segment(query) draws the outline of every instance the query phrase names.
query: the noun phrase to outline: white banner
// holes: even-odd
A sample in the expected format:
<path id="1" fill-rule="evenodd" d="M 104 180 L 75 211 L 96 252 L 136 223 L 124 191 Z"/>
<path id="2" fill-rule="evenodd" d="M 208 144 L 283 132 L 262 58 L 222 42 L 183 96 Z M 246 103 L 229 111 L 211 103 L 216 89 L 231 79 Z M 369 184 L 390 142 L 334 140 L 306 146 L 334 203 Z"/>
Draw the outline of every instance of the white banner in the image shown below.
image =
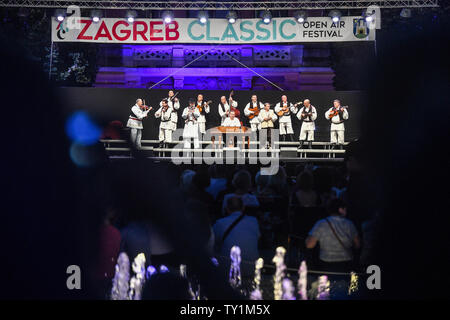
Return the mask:
<path id="1" fill-rule="evenodd" d="M 304 23 L 299 23 L 293 18 L 273 18 L 269 24 L 265 24 L 259 19 L 238 19 L 235 24 L 231 24 L 225 19 L 209 19 L 204 25 L 197 19 L 184 18 L 176 19 L 169 23 L 165 23 L 160 19 L 137 19 L 131 24 L 126 19 L 110 18 L 105 18 L 96 23 L 89 18 L 78 18 L 66 19 L 61 23 L 52 18 L 52 40 L 56 42 L 82 42 L 146 44 L 155 43 L 214 43 L 231 44 L 312 42 L 375 41 L 375 28 L 371 28 L 362 17 L 352 16 L 354 17 L 341 17 L 341 20 L 335 23 L 328 17 L 310 17 Z"/>

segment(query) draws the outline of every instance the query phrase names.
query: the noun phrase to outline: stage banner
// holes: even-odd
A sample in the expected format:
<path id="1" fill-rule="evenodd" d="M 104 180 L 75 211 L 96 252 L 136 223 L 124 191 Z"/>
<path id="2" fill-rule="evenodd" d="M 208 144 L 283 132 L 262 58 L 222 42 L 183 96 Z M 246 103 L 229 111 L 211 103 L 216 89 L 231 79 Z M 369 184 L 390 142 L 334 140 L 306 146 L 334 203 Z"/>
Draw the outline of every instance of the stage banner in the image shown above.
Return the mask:
<path id="1" fill-rule="evenodd" d="M 353 16 L 351 17 L 341 17 L 341 20 L 335 23 L 328 17 L 309 17 L 304 23 L 298 23 L 294 18 L 273 18 L 270 23 L 266 24 L 259 19 L 239 19 L 233 24 L 228 23 L 227 19 L 209 19 L 204 25 L 197 19 L 185 18 L 175 19 L 169 23 L 165 23 L 160 19 L 136 19 L 132 24 L 125 19 L 115 18 L 104 18 L 95 24 L 90 18 L 67 18 L 61 23 L 52 18 L 52 40 L 56 42 L 81 42 L 145 44 L 154 43 L 196 43 L 203 44 L 207 43 L 228 44 L 282 43 L 305 42 L 333 42 L 356 41 L 375 41 L 375 28 L 371 28 L 362 17 Z"/>

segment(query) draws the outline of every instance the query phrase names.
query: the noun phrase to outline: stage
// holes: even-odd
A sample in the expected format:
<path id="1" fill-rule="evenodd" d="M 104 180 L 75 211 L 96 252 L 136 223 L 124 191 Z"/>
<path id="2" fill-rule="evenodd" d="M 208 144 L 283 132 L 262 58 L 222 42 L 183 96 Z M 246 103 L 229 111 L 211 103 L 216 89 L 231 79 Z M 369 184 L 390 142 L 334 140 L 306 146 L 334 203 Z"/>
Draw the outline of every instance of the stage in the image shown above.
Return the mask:
<path id="1" fill-rule="evenodd" d="M 345 154 L 345 147 L 348 143 L 347 141 L 344 145 L 342 150 L 337 146 L 334 150 L 329 142 L 313 142 L 311 149 L 308 148 L 298 149 L 299 142 L 274 142 L 274 149 L 259 148 L 259 141 L 253 141 L 241 149 L 242 144 L 239 140 L 236 147 L 218 147 L 218 143 L 213 144 L 209 141 L 200 142 L 202 147 L 198 149 L 187 149 L 183 148 L 183 141 L 178 141 L 167 143 L 165 148 L 160 148 L 158 140 L 142 140 L 142 146 L 140 150 L 135 150 L 139 155 L 156 162 L 173 162 L 177 164 L 258 164 L 266 164 L 276 161 L 288 163 L 343 163 Z M 115 161 L 133 159 L 135 156 L 127 140 L 111 139 L 100 140 L 104 147 L 109 159 Z"/>

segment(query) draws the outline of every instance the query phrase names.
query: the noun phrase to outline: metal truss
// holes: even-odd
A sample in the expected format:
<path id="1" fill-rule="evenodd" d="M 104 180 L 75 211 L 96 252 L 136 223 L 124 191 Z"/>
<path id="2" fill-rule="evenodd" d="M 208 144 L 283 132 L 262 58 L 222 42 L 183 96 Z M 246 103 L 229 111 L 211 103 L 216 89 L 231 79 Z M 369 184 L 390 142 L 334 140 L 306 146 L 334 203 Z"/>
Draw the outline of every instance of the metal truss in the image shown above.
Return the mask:
<path id="1" fill-rule="evenodd" d="M 124 9 L 147 10 L 253 10 L 285 10 L 308 9 L 363 9 L 372 5 L 381 8 L 428 8 L 439 7 L 438 0 L 347 0 L 327 1 L 323 0 L 277 1 L 274 0 L 270 1 L 174 1 L 170 0 L 164 1 L 136 1 L 120 0 L 100 1 L 80 0 L 76 1 L 72 0 L 0 0 L 0 7 L 18 7 L 41 8 L 66 8 L 71 5 L 86 9 Z"/>

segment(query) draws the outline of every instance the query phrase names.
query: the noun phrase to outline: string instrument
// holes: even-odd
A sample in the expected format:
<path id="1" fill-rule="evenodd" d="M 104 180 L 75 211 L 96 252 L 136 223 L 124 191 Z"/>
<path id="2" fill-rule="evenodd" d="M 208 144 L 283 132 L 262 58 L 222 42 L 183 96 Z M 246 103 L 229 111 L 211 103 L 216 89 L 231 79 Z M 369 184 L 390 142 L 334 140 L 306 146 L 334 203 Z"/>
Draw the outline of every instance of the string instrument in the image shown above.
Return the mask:
<path id="1" fill-rule="evenodd" d="M 142 104 L 141 108 L 143 111 L 147 111 L 152 109 L 152 107 L 150 107 L 145 104 L 145 100 L 143 100 L 143 106 Z"/>
<path id="2" fill-rule="evenodd" d="M 340 108 L 336 109 L 334 108 L 330 113 L 328 117 L 330 119 L 331 119 L 335 116 L 339 115 L 339 112 L 343 111 L 343 109 L 345 109 L 349 106 L 341 106 Z"/>
<path id="3" fill-rule="evenodd" d="M 240 116 L 240 111 L 236 108 L 232 106 L 232 97 L 234 94 L 234 90 L 231 90 L 229 97 L 229 99 L 230 113 L 232 110 L 235 114 L 235 117 L 239 118 Z"/>
<path id="4" fill-rule="evenodd" d="M 253 108 L 249 108 L 249 111 L 253 112 L 253 114 L 251 114 L 247 117 L 251 120 L 259 115 L 260 110 L 259 106 L 257 106 Z"/>
<path id="5" fill-rule="evenodd" d="M 203 106 L 201 105 L 197 105 L 198 110 L 199 108 L 200 114 L 203 110 Z M 210 100 L 208 101 L 204 104 L 208 105 L 213 102 L 211 101 L 213 100 Z"/>
<path id="6" fill-rule="evenodd" d="M 169 97 L 169 101 L 175 101 L 179 99 L 176 99 L 176 95 L 177 96 L 179 92 L 177 92 L 171 97 Z"/>
<path id="7" fill-rule="evenodd" d="M 290 112 L 290 108 L 288 107 L 282 107 L 282 108 L 278 113 L 277 111 L 277 115 L 281 117 L 281 116 L 288 115 Z M 302 102 L 300 101 L 296 103 L 295 102 L 294 107 L 295 107 L 302 104 Z"/>

